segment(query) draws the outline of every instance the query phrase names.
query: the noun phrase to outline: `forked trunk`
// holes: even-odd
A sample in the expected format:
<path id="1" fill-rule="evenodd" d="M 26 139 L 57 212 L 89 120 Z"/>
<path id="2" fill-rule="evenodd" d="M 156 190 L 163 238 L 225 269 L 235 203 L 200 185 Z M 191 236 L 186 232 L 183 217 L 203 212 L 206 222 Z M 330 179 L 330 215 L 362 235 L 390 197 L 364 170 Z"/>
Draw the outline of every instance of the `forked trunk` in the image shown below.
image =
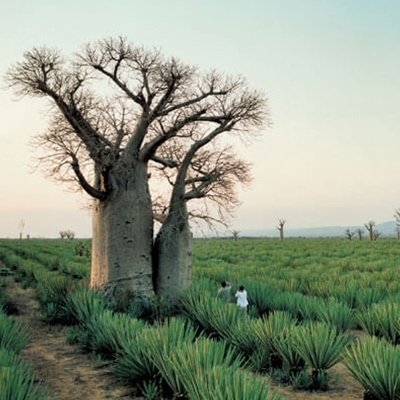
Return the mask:
<path id="1" fill-rule="evenodd" d="M 180 292 L 189 285 L 191 278 L 192 255 L 193 243 L 193 237 L 189 226 L 186 208 L 186 204 L 184 204 L 181 209 L 170 212 L 156 238 L 154 254 L 154 283 L 157 295 L 161 296 L 173 307 L 177 306 Z"/>
<path id="2" fill-rule="evenodd" d="M 150 297 L 153 291 L 152 278 L 152 248 L 153 230 L 151 202 L 147 184 L 147 169 L 143 166 L 140 168 L 136 168 L 133 174 L 115 190 L 106 201 L 95 201 L 93 208 L 93 231 L 92 254 L 91 287 L 101 289 L 111 299 L 128 290 L 132 292 L 139 301 Z"/>

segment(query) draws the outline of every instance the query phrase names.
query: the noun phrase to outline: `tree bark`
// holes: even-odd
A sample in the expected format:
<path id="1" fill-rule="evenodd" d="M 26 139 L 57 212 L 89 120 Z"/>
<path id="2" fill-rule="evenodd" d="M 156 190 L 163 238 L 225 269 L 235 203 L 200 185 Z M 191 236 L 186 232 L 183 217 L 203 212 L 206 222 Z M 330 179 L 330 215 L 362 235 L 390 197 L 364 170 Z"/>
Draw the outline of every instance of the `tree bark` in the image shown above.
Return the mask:
<path id="1" fill-rule="evenodd" d="M 193 236 L 189 226 L 186 205 L 184 201 L 178 208 L 171 210 L 161 228 L 156 238 L 154 252 L 154 285 L 157 294 L 167 300 L 171 306 L 176 307 L 178 304 L 179 293 L 189 285 L 191 278 Z"/>
<path id="2" fill-rule="evenodd" d="M 150 196 L 147 181 L 147 168 L 145 164 L 137 163 L 131 174 L 123 180 L 105 201 L 94 200 L 93 211 L 93 231 L 92 254 L 91 287 L 101 289 L 111 299 L 127 290 L 132 291 L 138 301 L 146 301 L 151 295 L 153 290 L 152 279 L 152 248 L 153 232 L 152 209 Z"/>

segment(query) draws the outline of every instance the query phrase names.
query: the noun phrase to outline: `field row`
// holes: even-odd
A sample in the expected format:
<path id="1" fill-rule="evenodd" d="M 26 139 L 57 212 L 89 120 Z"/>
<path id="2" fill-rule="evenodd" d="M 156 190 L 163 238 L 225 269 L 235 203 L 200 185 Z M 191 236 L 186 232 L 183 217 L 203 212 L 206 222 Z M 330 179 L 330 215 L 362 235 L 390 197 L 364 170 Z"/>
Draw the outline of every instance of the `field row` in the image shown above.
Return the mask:
<path id="1" fill-rule="evenodd" d="M 168 318 L 168 305 L 155 297 L 147 309 L 140 308 L 126 299 L 118 304 L 107 305 L 99 295 L 84 289 L 89 263 L 76 253 L 71 243 L 35 243 L 34 248 L 20 242 L 0 242 L 0 259 L 9 267 L 16 270 L 16 277 L 36 285 L 45 318 L 52 323 L 60 322 L 73 324 L 68 336 L 68 340 L 113 361 L 113 369 L 119 378 L 141 386 L 144 395 L 185 396 L 190 399 L 218 399 L 209 393 L 201 397 L 193 397 L 197 391 L 213 386 L 212 382 L 235 382 L 246 387 L 240 397 L 236 397 L 227 383 L 225 398 L 267 398 L 268 387 L 262 384 L 258 374 L 267 374 L 299 389 L 329 389 L 330 368 L 343 360 L 350 372 L 364 387 L 371 399 L 396 399 L 400 392 L 396 377 L 400 372 L 398 344 L 400 340 L 400 304 L 395 288 L 399 286 L 396 248 L 397 242 L 356 243 L 351 253 L 349 246 L 354 244 L 341 241 L 289 241 L 282 243 L 267 241 L 218 242 L 195 242 L 194 269 L 195 282 L 181 295 L 181 317 Z M 217 281 L 223 279 L 231 280 L 234 286 L 244 284 L 249 294 L 250 308 L 246 315 L 235 306 L 216 299 Z M 203 368 L 214 372 L 202 380 L 192 372 L 183 368 L 183 358 L 199 365 L 197 372 L 205 375 Z M 305 290 L 306 276 L 313 280 L 312 288 L 325 282 L 328 289 L 315 294 Z M 294 260 L 283 266 L 272 262 L 279 258 L 284 245 L 286 256 Z M 355 340 L 350 329 L 361 328 L 368 334 L 362 341 Z M 357 250 L 369 258 L 363 270 L 356 257 Z M 256 268 L 252 263 L 258 252 L 266 258 Z M 386 251 L 389 256 L 374 269 L 377 253 L 383 256 Z M 77 265 L 84 266 L 86 272 L 80 276 L 72 272 Z M 205 353 L 216 354 L 228 354 L 227 358 L 208 358 Z M 316 258 L 319 251 L 321 266 L 306 263 Z M 290 283 L 297 276 L 302 278 L 302 283 L 294 285 Z M 303 254 L 304 264 L 295 258 L 295 252 Z M 63 260 L 61 268 L 54 268 L 56 258 Z M 342 259 L 341 266 L 334 265 L 329 255 L 336 261 Z M 279 393 L 271 394 L 271 399 L 279 398 Z M 319 271 L 324 271 L 324 282 Z M 222 390 L 215 384 L 215 391 Z M 209 257 L 204 256 L 209 248 Z M 357 281 L 358 274 L 364 277 Z"/>

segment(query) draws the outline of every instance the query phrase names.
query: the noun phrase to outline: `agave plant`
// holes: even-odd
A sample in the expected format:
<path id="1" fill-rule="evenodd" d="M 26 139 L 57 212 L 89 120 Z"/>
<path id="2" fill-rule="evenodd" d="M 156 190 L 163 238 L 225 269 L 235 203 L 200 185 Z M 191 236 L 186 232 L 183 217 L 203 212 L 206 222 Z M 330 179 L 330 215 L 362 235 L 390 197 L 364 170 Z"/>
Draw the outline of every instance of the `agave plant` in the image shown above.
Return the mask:
<path id="1" fill-rule="evenodd" d="M 252 326 L 252 330 L 259 343 L 256 351 L 260 351 L 263 356 L 269 358 L 268 365 L 274 368 L 281 368 L 282 360 L 279 355 L 274 346 L 274 342 L 275 338 L 279 337 L 292 326 L 296 324 L 296 320 L 287 311 L 276 311 L 268 315 L 268 317 L 257 320 Z M 257 358 L 253 358 L 252 362 L 258 361 Z M 267 365 L 263 365 L 264 369 Z"/>
<path id="2" fill-rule="evenodd" d="M 385 338 L 385 339 L 394 344 L 400 344 L 400 304 L 396 303 L 380 303 L 378 304 L 374 304 L 370 307 L 357 313 L 356 320 L 363 330 L 372 335 Z"/>
<path id="3" fill-rule="evenodd" d="M 389 344 L 374 337 L 369 337 L 352 345 L 351 349 L 347 350 L 344 362 L 347 367 L 356 380 L 358 380 L 367 392 L 371 394 L 378 400 L 398 400 L 400 397 L 400 348 Z"/>
<path id="4" fill-rule="evenodd" d="M 13 373 L 17 373 L 22 376 L 26 376 L 30 375 L 30 365 L 22 360 L 19 356 L 12 351 L 0 347 L 0 369 L 9 369 L 13 371 Z"/>
<path id="5" fill-rule="evenodd" d="M 305 363 L 304 359 L 297 350 L 295 344 L 296 336 L 296 332 L 300 329 L 297 325 L 292 325 L 287 329 L 283 331 L 281 335 L 275 336 L 273 339 L 273 346 L 276 351 L 283 362 L 282 367 L 289 377 L 289 378 L 297 375 L 305 369 Z"/>
<path id="6" fill-rule="evenodd" d="M 188 365 L 180 364 L 178 371 L 179 376 L 183 375 L 182 379 L 186 390 L 191 400 L 278 400 L 283 399 L 276 389 L 272 394 L 265 380 L 255 377 L 247 372 L 239 369 L 229 368 L 219 365 L 215 365 L 206 370 L 199 369 L 191 369 Z"/>
<path id="7" fill-rule="evenodd" d="M 340 303 L 335 300 L 331 298 L 325 303 L 320 303 L 317 309 L 317 315 L 319 320 L 328 324 L 335 326 L 338 331 L 344 332 L 350 328 L 353 322 L 354 318 L 354 312 L 347 305 Z"/>
<path id="8" fill-rule="evenodd" d="M 122 380 L 129 383 L 148 380 L 160 374 L 171 388 L 174 391 L 179 392 L 180 385 L 175 380 L 174 372 L 171 368 L 169 360 L 169 356 L 175 349 L 185 341 L 192 342 L 195 336 L 195 330 L 191 324 L 181 319 L 174 318 L 155 328 L 145 328 L 134 337 L 130 338 L 125 341 L 121 341 L 122 347 L 117 355 L 116 362 L 112 367 L 113 372 Z"/>
<path id="9" fill-rule="evenodd" d="M 18 353 L 30 342 L 31 333 L 27 326 L 22 326 L 16 321 L 6 315 L 0 310 L 0 348 L 4 348 L 16 352 L 14 353 Z"/>
<path id="10" fill-rule="evenodd" d="M 235 348 L 242 353 L 247 357 L 249 357 L 255 352 L 259 352 L 261 347 L 261 343 L 257 336 L 254 333 L 254 328 L 258 321 L 253 319 L 247 318 L 244 322 L 243 315 L 239 315 L 240 318 L 236 320 L 233 324 L 229 326 L 225 326 L 225 330 L 219 332 L 221 332 L 224 339 Z"/>
<path id="11" fill-rule="evenodd" d="M 39 271 L 35 271 L 35 278 L 38 283 L 37 296 L 43 313 L 47 322 L 52 323 L 59 322 L 64 320 L 64 312 L 65 302 L 69 292 L 71 291 L 72 285 L 70 278 L 60 275 L 51 274 L 46 271 Z"/>
<path id="12" fill-rule="evenodd" d="M 50 400 L 54 398 L 49 396 L 47 390 L 43 388 L 38 384 L 35 384 L 35 380 L 33 376 L 22 375 L 18 373 L 12 368 L 0 367 L 0 400 Z"/>
<path id="13" fill-rule="evenodd" d="M 199 338 L 193 343 L 186 343 L 178 348 L 171 357 L 177 376 L 191 400 L 238 399 L 264 399 L 277 400 L 281 398 L 276 392 L 269 397 L 269 387 L 260 380 L 256 379 L 250 374 L 239 367 L 243 364 L 243 359 L 235 357 L 235 352 L 224 343 L 204 338 Z"/>
<path id="14" fill-rule="evenodd" d="M 50 400 L 50 397 L 45 389 L 36 384 L 30 369 L 30 365 L 25 362 L 18 356 L 11 351 L 4 349 L 0 349 L 0 400 Z"/>
<path id="15" fill-rule="evenodd" d="M 296 324 L 297 320 L 289 313 L 285 311 L 275 311 L 268 316 L 258 320 L 253 326 L 253 330 L 255 335 L 263 346 L 267 347 L 271 347 L 273 342 L 274 338 L 279 336 L 286 330 L 290 327 Z"/>
<path id="16" fill-rule="evenodd" d="M 107 305 L 105 301 L 99 293 L 97 292 L 86 289 L 80 289 L 69 293 L 65 301 L 65 312 L 68 318 L 73 320 L 78 323 L 85 325 L 91 319 L 93 315 L 100 314 L 107 310 Z"/>
<path id="17" fill-rule="evenodd" d="M 248 292 L 248 298 L 250 306 L 255 306 L 260 316 L 269 312 L 273 311 L 273 300 L 276 295 L 276 290 L 275 290 L 267 285 L 255 282 L 246 282 L 245 286 Z"/>
<path id="18" fill-rule="evenodd" d="M 319 323 L 310 323 L 296 330 L 293 343 L 296 350 L 304 360 L 306 364 L 312 368 L 314 377 L 316 377 L 320 371 L 326 371 L 339 362 L 343 357 L 344 350 L 351 342 L 353 338 L 337 331 L 334 327 Z"/>
<path id="19" fill-rule="evenodd" d="M 111 367 L 111 369 L 117 377 L 124 382 L 129 383 L 143 382 L 144 381 L 150 380 L 157 376 L 158 372 L 156 367 L 149 357 L 148 340 L 148 336 L 151 335 L 152 328 L 146 328 L 137 335 L 137 336 L 130 339 L 123 343 L 122 347 L 117 354 L 115 362 Z"/>
<path id="20" fill-rule="evenodd" d="M 184 315 L 194 323 L 199 326 L 208 333 L 212 333 L 213 329 L 209 321 L 210 310 L 215 303 L 215 299 L 206 293 L 199 293 L 195 290 L 192 289 L 185 292 L 180 299 L 180 304 Z"/>
<path id="21" fill-rule="evenodd" d="M 171 359 L 173 354 L 185 343 L 192 344 L 196 334 L 196 332 L 192 324 L 180 318 L 173 318 L 168 320 L 162 325 L 152 329 L 146 334 L 146 342 L 147 354 L 149 358 L 153 363 L 174 396 L 180 395 L 185 393 L 181 382 L 177 376 L 175 366 Z"/>
<path id="22" fill-rule="evenodd" d="M 133 318 L 128 315 L 119 313 L 114 313 L 110 310 L 107 310 L 101 313 L 95 314 L 88 321 L 85 327 L 91 338 L 91 349 L 97 353 L 107 357 L 113 357 L 119 351 L 120 351 L 124 344 L 136 336 L 139 332 L 143 330 L 145 326 L 144 322 Z"/>

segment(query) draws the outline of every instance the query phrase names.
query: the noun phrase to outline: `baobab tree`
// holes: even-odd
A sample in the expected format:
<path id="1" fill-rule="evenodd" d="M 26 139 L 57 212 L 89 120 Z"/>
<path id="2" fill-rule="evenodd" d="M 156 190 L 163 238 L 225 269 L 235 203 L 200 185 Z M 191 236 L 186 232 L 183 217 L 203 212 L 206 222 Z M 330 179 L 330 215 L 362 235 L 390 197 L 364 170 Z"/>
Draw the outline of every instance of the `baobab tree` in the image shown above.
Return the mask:
<path id="1" fill-rule="evenodd" d="M 236 230 L 232 230 L 231 233 L 232 233 L 232 237 L 233 241 L 237 241 L 239 237 L 240 231 Z"/>
<path id="2" fill-rule="evenodd" d="M 24 219 L 22 219 L 19 221 L 18 228 L 20 233 L 19 234 L 19 238 L 22 239 L 23 237 L 23 232 L 25 227 L 25 223 L 26 224 Z"/>
<path id="3" fill-rule="evenodd" d="M 400 209 L 396 209 L 395 212 L 394 216 L 396 220 L 397 224 L 397 230 L 396 228 L 397 238 L 400 243 Z"/>
<path id="4" fill-rule="evenodd" d="M 282 242 L 284 238 L 283 231 L 284 226 L 286 221 L 283 219 L 279 219 L 278 224 L 276 228 L 278 229 L 279 233 L 279 238 L 280 242 Z"/>
<path id="5" fill-rule="evenodd" d="M 152 51 L 131 45 L 123 38 L 103 40 L 86 46 L 68 62 L 57 51 L 44 47 L 25 52 L 23 61 L 11 66 L 6 75 L 6 82 L 19 95 L 46 98 L 53 111 L 48 131 L 36 138 L 46 154 L 40 159 L 50 175 L 62 181 L 76 184 L 93 199 L 93 229 L 91 287 L 101 288 L 111 297 L 121 290 L 131 289 L 139 299 L 147 299 L 153 291 L 153 278 L 161 276 L 160 260 L 164 258 L 162 240 L 174 232 L 188 238 L 186 203 L 188 199 L 207 195 L 213 191 L 203 191 L 207 185 L 198 180 L 193 192 L 187 191 L 191 178 L 188 172 L 199 151 L 223 136 L 249 136 L 268 124 L 265 95 L 249 88 L 243 78 L 226 77 L 216 72 L 201 73 L 194 67 L 186 65 L 175 58 L 166 59 L 157 51 Z M 153 246 L 153 212 L 149 181 L 154 165 L 175 169 L 176 176 L 159 237 Z M 179 240 L 176 254 L 188 256 L 190 252 L 190 242 Z M 175 147 L 176 153 L 172 159 L 164 157 L 166 147 Z"/>
<path id="6" fill-rule="evenodd" d="M 373 241 L 374 239 L 374 232 L 373 227 L 377 224 L 372 220 L 371 220 L 364 224 L 364 225 L 368 232 L 369 236 L 369 241 Z"/>
<path id="7" fill-rule="evenodd" d="M 345 231 L 345 235 L 348 240 L 351 241 L 354 236 L 357 233 L 354 231 L 349 230 L 351 229 L 346 229 Z"/>
<path id="8" fill-rule="evenodd" d="M 215 149 L 209 150 L 203 148 L 207 142 L 205 137 L 200 142 L 194 141 L 181 159 L 175 148 L 168 149 L 168 159 L 175 160 L 176 168 L 161 168 L 162 173 L 173 186 L 168 205 L 163 207 L 165 218 L 156 238 L 153 264 L 154 272 L 153 276 L 156 292 L 169 300 L 174 305 L 177 300 L 177 287 L 184 287 L 190 279 L 192 255 L 192 236 L 189 225 L 189 218 L 204 219 L 209 224 L 216 220 L 223 223 L 224 213 L 229 214 L 238 201 L 235 191 L 236 183 L 247 184 L 250 180 L 249 165 L 243 161 L 235 157 L 230 148 Z M 207 211 L 210 202 L 217 205 L 219 219 L 211 217 Z M 199 208 L 188 210 L 188 203 L 202 202 L 206 209 Z M 163 156 L 167 156 L 165 148 Z"/>
<path id="9" fill-rule="evenodd" d="M 361 241 L 363 237 L 364 232 L 362 228 L 357 228 L 356 232 L 359 239 Z"/>
<path id="10" fill-rule="evenodd" d="M 381 232 L 375 230 L 374 232 L 373 230 L 373 237 L 372 237 L 374 241 L 377 241 L 380 236 L 381 236 Z"/>
<path id="11" fill-rule="evenodd" d="M 72 240 L 75 238 L 75 232 L 74 232 L 71 230 L 63 230 L 59 232 L 60 237 L 63 241 L 63 239 Z"/>

